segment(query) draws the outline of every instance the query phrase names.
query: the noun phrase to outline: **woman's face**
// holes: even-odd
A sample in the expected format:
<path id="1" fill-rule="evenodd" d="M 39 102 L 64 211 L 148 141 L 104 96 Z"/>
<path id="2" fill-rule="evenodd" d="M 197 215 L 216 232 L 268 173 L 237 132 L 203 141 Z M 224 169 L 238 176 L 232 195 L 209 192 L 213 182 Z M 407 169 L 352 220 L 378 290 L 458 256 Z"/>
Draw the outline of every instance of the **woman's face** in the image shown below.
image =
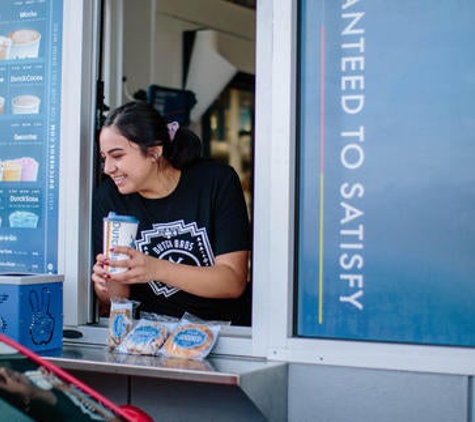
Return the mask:
<path id="1" fill-rule="evenodd" d="M 151 153 L 149 156 L 144 156 L 138 145 L 130 141 L 121 135 L 112 127 L 106 127 L 101 130 L 100 139 L 100 153 L 104 161 L 104 173 L 111 177 L 118 189 L 120 193 L 125 194 L 136 193 L 146 193 L 153 187 L 154 177 L 156 174 L 156 161 Z"/>
<path id="2" fill-rule="evenodd" d="M 25 375 L 21 373 L 5 367 L 0 367 L 0 389 L 14 393 L 24 393 L 27 389 L 31 389 L 32 387 L 28 379 Z"/>

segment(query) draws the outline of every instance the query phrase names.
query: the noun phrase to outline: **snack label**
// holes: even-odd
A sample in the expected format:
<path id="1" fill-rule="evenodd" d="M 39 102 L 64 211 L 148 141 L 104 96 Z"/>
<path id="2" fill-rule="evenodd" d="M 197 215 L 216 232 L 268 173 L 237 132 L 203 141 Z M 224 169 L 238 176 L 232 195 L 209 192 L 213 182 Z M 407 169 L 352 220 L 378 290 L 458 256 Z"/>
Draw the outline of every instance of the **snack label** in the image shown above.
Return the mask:
<path id="1" fill-rule="evenodd" d="M 128 323 L 126 317 L 122 314 L 117 314 L 112 322 L 112 329 L 114 336 L 120 337 L 124 335 L 126 332 L 128 325 Z"/>
<path id="2" fill-rule="evenodd" d="M 194 328 L 190 328 L 182 331 L 178 333 L 175 337 L 174 341 L 176 345 L 184 349 L 199 347 L 203 345 L 206 341 L 208 339 L 208 335 L 204 332 L 198 329 Z"/>
<path id="3" fill-rule="evenodd" d="M 136 344 L 143 344 L 147 343 L 160 335 L 160 330 L 157 328 L 150 325 L 145 325 L 137 328 L 130 333 L 130 341 Z"/>
<path id="4" fill-rule="evenodd" d="M 113 260 L 119 260 L 128 259 L 128 255 L 124 254 L 113 253 L 109 250 L 115 246 L 125 246 L 134 247 L 135 243 L 135 238 L 138 227 L 138 221 L 135 217 L 115 214 L 114 212 L 110 212 L 108 216 L 103 218 L 103 240 L 104 254 L 109 258 Z M 108 267 L 108 271 L 111 273 L 118 273 L 126 271 L 126 268 L 116 267 Z"/>

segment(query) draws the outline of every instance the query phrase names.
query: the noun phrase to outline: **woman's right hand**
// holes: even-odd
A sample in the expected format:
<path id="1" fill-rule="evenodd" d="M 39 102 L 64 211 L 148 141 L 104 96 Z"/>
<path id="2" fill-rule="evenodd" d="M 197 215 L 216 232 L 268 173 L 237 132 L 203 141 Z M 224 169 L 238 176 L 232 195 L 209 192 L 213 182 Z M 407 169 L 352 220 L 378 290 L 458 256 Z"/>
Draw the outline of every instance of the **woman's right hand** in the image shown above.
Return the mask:
<path id="1" fill-rule="evenodd" d="M 106 256 L 102 254 L 97 254 L 96 261 L 93 267 L 92 280 L 94 283 L 96 293 L 103 295 L 107 295 L 108 291 L 108 282 L 107 284 L 108 271 L 107 271 L 104 263 Z"/>
<path id="2" fill-rule="evenodd" d="M 98 254 L 96 257 L 96 261 L 93 267 L 93 270 L 91 278 L 94 284 L 94 289 L 100 301 L 108 302 L 112 296 L 125 297 L 129 297 L 129 286 L 111 281 L 110 276 L 106 267 L 106 261 L 107 257 L 103 254 Z"/>

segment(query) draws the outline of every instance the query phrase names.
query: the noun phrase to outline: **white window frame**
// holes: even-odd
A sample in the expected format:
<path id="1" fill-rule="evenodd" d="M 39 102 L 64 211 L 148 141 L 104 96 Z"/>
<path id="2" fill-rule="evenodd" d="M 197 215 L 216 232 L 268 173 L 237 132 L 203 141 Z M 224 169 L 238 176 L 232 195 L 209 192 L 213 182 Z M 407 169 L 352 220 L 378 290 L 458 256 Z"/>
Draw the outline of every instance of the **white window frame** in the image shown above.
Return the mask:
<path id="1" fill-rule="evenodd" d="M 332 365 L 454 374 L 475 375 L 475 348 L 464 348 L 298 338 L 292 336 L 293 309 L 295 186 L 297 51 L 297 2 L 293 0 L 259 0 L 257 7 L 256 110 L 256 132 L 254 177 L 253 314 L 253 329 L 232 327 L 221 336 L 216 352 L 224 354 L 263 357 L 274 360 L 324 365 Z M 89 245 L 90 241 L 90 208 L 94 122 L 95 84 L 97 73 L 97 35 L 98 3 L 83 0 L 65 1 L 63 37 L 63 81 L 61 137 L 60 237 L 59 242 L 61 270 L 65 275 L 65 325 L 80 329 L 84 333 L 83 342 L 104 343 L 106 336 L 105 327 L 91 327 L 86 325 L 91 316 L 90 301 L 91 294 Z"/>
<path id="2" fill-rule="evenodd" d="M 91 271 L 90 246 L 90 222 L 91 216 L 90 207 L 94 138 L 96 87 L 98 59 L 98 38 L 99 2 L 82 0 L 73 1 L 63 0 L 63 25 L 61 105 L 59 207 L 58 265 L 60 273 L 64 274 L 65 280 L 63 288 L 64 306 L 64 326 L 75 326 L 87 322 L 91 314 L 91 286 L 90 277 Z"/>
<path id="3" fill-rule="evenodd" d="M 255 242 L 254 246 L 255 292 L 254 314 L 257 318 L 252 332 L 259 349 L 266 348 L 266 358 L 291 362 L 425 372 L 471 375 L 475 374 L 475 348 L 447 347 L 371 342 L 297 338 L 292 336 L 293 311 L 295 190 L 296 111 L 297 53 L 297 2 L 290 0 L 259 0 L 258 26 L 257 109 L 255 216 Z M 258 339 L 264 332 L 268 334 L 262 341 Z M 267 303 L 266 312 L 261 309 Z"/>

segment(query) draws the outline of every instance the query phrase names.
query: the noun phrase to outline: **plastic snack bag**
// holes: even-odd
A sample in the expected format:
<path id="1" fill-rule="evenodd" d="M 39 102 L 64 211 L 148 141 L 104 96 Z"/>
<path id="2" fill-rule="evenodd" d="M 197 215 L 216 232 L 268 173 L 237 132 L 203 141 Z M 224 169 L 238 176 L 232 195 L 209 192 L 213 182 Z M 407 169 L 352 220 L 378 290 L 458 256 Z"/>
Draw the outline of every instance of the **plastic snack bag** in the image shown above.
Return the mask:
<path id="1" fill-rule="evenodd" d="M 163 356 L 190 359 L 195 359 L 200 360 L 206 358 L 211 351 L 217 340 L 220 329 L 224 325 L 229 325 L 231 322 L 217 321 L 205 321 L 186 312 L 173 333 L 168 337 L 160 351 Z"/>
<path id="2" fill-rule="evenodd" d="M 142 313 L 139 321 L 125 337 L 116 349 L 117 352 L 121 353 L 145 355 L 156 355 L 170 333 L 178 324 L 178 320 L 175 318 L 148 313 Z"/>
<path id="3" fill-rule="evenodd" d="M 131 330 L 133 322 L 133 310 L 134 302 L 123 298 L 111 298 L 111 305 L 109 319 L 109 326 L 107 343 L 109 350 L 113 350 L 120 344 L 122 340 L 128 333 Z"/>

